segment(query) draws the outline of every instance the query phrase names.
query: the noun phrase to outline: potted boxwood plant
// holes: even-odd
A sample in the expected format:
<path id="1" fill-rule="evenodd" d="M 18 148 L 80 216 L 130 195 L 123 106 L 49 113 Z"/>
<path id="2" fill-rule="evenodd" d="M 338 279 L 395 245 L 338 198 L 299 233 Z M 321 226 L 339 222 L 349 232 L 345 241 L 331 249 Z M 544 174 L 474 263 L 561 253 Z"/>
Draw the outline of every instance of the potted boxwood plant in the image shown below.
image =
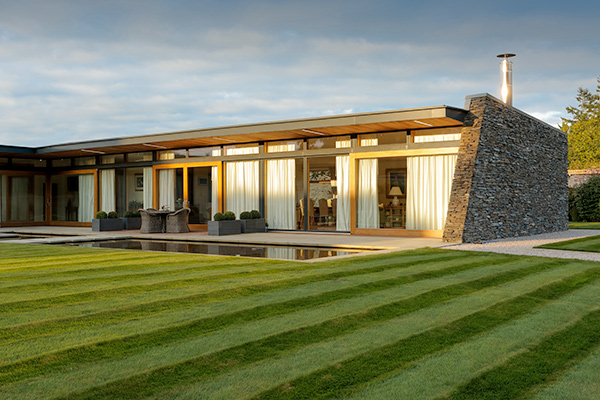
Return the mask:
<path id="1" fill-rule="evenodd" d="M 229 211 L 225 213 L 216 213 L 213 218 L 213 221 L 208 221 L 208 234 L 212 236 L 216 236 L 236 234 L 241 234 L 241 221 L 235 219 L 235 213 Z"/>
<path id="2" fill-rule="evenodd" d="M 141 215 L 139 211 L 126 211 L 122 219 L 123 221 L 123 229 L 126 230 L 137 230 L 141 228 Z"/>
<path id="3" fill-rule="evenodd" d="M 245 211 L 240 214 L 240 218 L 242 226 L 242 233 L 248 233 L 265 232 L 265 219 L 261 217 L 260 211 L 253 210 L 249 212 Z"/>
<path id="4" fill-rule="evenodd" d="M 118 217 L 118 214 L 114 211 L 107 213 L 103 211 L 99 211 L 96 215 L 94 219 L 92 219 L 92 231 L 117 231 L 123 229 L 123 223 L 122 219 Z"/>

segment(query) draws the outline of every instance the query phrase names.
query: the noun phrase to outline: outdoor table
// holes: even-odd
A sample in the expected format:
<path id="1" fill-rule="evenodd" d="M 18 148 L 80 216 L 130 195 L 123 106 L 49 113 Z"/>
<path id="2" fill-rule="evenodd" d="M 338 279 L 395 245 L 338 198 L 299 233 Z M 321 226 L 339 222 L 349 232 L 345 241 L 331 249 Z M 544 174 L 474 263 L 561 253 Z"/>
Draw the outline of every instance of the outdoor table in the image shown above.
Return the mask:
<path id="1" fill-rule="evenodd" d="M 166 223 L 167 215 L 171 214 L 175 211 L 167 210 L 156 210 L 158 211 L 153 211 L 152 213 L 159 216 L 161 218 L 162 232 L 163 233 L 167 232 L 166 231 Z"/>

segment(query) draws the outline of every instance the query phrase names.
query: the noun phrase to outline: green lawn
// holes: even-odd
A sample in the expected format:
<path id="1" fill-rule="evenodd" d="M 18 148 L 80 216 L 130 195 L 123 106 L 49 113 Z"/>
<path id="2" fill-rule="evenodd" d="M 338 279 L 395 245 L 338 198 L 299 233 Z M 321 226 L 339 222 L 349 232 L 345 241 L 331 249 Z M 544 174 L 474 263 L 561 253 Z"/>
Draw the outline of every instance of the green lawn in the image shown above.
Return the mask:
<path id="1" fill-rule="evenodd" d="M 517 398 L 596 399 L 600 388 L 600 263 L 435 249 L 427 249 L 309 263 L 35 245 L 0 244 L 0 399 L 315 399 Z"/>
<path id="2" fill-rule="evenodd" d="M 600 252 L 600 235 L 598 236 L 593 236 L 575 239 L 542 245 L 537 247 L 544 248 L 563 250 L 582 251 L 589 252 Z"/>
<path id="3" fill-rule="evenodd" d="M 569 229 L 600 229 L 600 222 L 569 222 Z"/>

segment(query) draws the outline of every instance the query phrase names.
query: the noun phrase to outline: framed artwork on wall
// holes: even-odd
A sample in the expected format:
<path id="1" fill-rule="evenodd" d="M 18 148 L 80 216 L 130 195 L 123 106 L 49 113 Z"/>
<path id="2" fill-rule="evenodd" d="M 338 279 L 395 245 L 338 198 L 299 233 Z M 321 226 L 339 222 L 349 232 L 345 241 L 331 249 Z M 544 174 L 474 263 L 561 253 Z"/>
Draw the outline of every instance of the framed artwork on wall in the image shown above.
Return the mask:
<path id="1" fill-rule="evenodd" d="M 407 169 L 386 169 L 386 196 L 389 198 L 395 197 L 392 194 L 390 197 L 390 192 L 393 187 L 399 187 L 401 191 L 404 196 L 406 195 L 406 177 Z"/>
<path id="2" fill-rule="evenodd" d="M 143 186 L 144 188 L 143 181 L 143 174 L 136 174 L 134 175 L 135 181 L 135 191 L 143 191 Z"/>

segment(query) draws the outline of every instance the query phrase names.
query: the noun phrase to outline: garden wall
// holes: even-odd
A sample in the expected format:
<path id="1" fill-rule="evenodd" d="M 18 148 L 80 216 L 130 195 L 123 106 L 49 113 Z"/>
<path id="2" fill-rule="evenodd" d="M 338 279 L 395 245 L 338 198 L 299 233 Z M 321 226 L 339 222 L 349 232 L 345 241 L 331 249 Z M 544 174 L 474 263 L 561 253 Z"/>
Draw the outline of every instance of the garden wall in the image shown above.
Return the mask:
<path id="1" fill-rule="evenodd" d="M 568 229 L 568 183 L 567 137 L 565 133 L 513 107 L 506 105 L 489 94 L 467 97 L 467 106 L 470 112 L 464 124 L 449 205 L 447 220 L 444 231 L 444 240 L 450 242 L 478 242 L 507 237 L 530 235 L 564 230 Z"/>

